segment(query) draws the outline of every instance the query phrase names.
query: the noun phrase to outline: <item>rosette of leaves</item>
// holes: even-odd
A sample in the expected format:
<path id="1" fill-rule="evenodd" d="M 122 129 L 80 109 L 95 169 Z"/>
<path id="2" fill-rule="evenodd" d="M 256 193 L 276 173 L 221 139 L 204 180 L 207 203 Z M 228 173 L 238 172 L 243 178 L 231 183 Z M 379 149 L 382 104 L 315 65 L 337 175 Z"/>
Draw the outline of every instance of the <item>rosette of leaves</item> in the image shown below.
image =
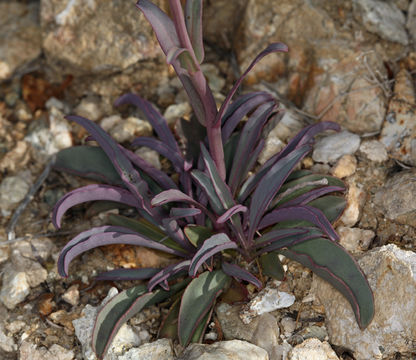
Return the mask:
<path id="1" fill-rule="evenodd" d="M 84 231 L 72 239 L 63 249 L 58 260 L 58 271 L 63 276 L 67 276 L 70 263 L 76 256 L 98 246 L 113 244 L 130 244 L 157 250 L 174 257 L 178 260 L 165 268 L 116 269 L 99 275 L 98 280 L 144 280 L 148 282 L 121 292 L 108 302 L 98 314 L 93 334 L 93 349 L 101 359 L 121 325 L 146 306 L 164 302 L 170 303 L 170 309 L 158 336 L 177 337 L 182 345 L 200 341 L 219 295 L 226 291 L 232 281 L 247 282 L 260 289 L 263 285 L 258 274 L 262 273 L 281 280 L 284 275 L 278 254 L 298 261 L 329 282 L 349 300 L 360 328 L 365 328 L 373 318 L 374 308 L 372 292 L 358 264 L 338 243 L 338 236 L 331 225 L 341 214 L 345 206 L 344 198 L 339 194 L 345 190 L 343 182 L 336 178 L 294 169 L 311 150 L 314 136 L 325 130 L 340 130 L 336 123 L 323 122 L 303 128 L 283 149 L 257 169 L 256 164 L 265 142 L 262 136 L 263 129 L 279 110 L 278 105 L 270 94 L 263 92 L 248 93 L 231 100 L 244 78 L 257 62 L 269 53 L 287 51 L 286 44 L 273 43 L 259 54 L 238 80 L 218 111 L 214 98 L 200 67 L 204 56 L 202 37 L 202 0 L 188 0 L 183 11 L 179 0 L 169 0 L 172 18 L 148 0 L 141 0 L 136 4 L 151 24 L 169 64 L 173 66 L 189 97 L 197 123 L 181 123 L 188 140 L 186 149 L 182 149 L 161 114 L 146 100 L 130 93 L 117 100 L 116 105 L 131 104 L 137 106 L 153 127 L 158 138 L 142 137 L 136 139 L 131 146 L 148 146 L 170 161 L 177 176 L 170 176 L 154 167 L 130 150 L 116 143 L 100 126 L 89 120 L 75 115 L 66 117 L 84 127 L 99 146 L 78 146 L 63 150 L 57 156 L 55 168 L 106 183 L 82 187 L 67 194 L 55 205 L 52 221 L 59 229 L 63 215 L 73 206 L 90 201 L 103 201 L 135 209 L 136 217 L 111 216 L 111 224 Z"/>

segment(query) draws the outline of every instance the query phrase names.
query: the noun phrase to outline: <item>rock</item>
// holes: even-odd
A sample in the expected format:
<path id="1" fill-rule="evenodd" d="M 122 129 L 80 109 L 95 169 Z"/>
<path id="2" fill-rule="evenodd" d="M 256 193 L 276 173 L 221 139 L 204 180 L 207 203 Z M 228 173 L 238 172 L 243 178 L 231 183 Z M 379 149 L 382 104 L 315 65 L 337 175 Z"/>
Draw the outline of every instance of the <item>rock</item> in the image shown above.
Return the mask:
<path id="1" fill-rule="evenodd" d="M 340 237 L 339 243 L 348 251 L 352 253 L 359 253 L 364 251 L 368 249 L 372 241 L 376 234 L 371 230 L 366 230 L 358 228 L 352 228 L 341 226 L 336 229 Z"/>
<path id="2" fill-rule="evenodd" d="M 368 141 L 363 141 L 360 146 L 359 151 L 361 153 L 369 160 L 378 163 L 384 162 L 388 160 L 388 156 L 385 145 L 379 141 L 375 140 L 366 140 Z"/>
<path id="3" fill-rule="evenodd" d="M 274 349 L 274 353 L 272 358 L 269 360 L 287 360 L 288 355 L 292 348 L 292 347 L 285 339 L 282 343 L 282 344 L 277 345 Z"/>
<path id="4" fill-rule="evenodd" d="M 208 83 L 211 89 L 214 94 L 220 93 L 225 84 L 225 80 L 224 77 L 220 76 L 219 71 L 219 70 L 216 65 L 208 63 L 201 64 L 201 68 L 204 74 L 208 81 Z"/>
<path id="5" fill-rule="evenodd" d="M 411 170 L 409 171 L 402 171 L 392 176 L 385 184 L 374 196 L 374 203 L 379 211 L 387 218 L 396 222 L 413 226 L 416 226 L 416 202 L 415 198 L 416 190 L 416 171 Z"/>
<path id="6" fill-rule="evenodd" d="M 66 292 L 62 295 L 62 299 L 66 302 L 73 306 L 75 306 L 78 304 L 80 296 L 78 288 L 78 284 L 77 284 L 69 287 Z"/>
<path id="7" fill-rule="evenodd" d="M 347 204 L 343 214 L 340 219 L 340 222 L 346 226 L 352 227 L 359 221 L 366 198 L 366 194 L 362 187 L 354 177 L 350 177 L 347 182 L 348 188 L 347 199 Z"/>
<path id="8" fill-rule="evenodd" d="M 24 240 L 16 242 L 12 246 L 12 250 L 20 253 L 15 257 L 22 257 L 27 258 L 33 260 L 39 261 L 39 258 L 44 261 L 48 260 L 50 256 L 55 249 L 55 244 L 49 238 L 45 237 L 36 237 L 29 240 Z"/>
<path id="9" fill-rule="evenodd" d="M 182 117 L 191 113 L 191 108 L 188 102 L 181 102 L 183 103 L 176 104 L 172 104 L 167 107 L 163 115 L 167 122 L 169 126 L 173 126 L 176 122 L 178 120 Z"/>
<path id="10" fill-rule="evenodd" d="M 405 17 L 395 3 L 390 1 L 374 0 L 353 0 L 353 14 L 357 21 L 361 22 L 368 31 L 376 34 L 385 39 L 393 42 L 397 42 L 404 45 L 408 45 L 408 39 L 405 27 Z"/>
<path id="11" fill-rule="evenodd" d="M 416 1 L 414 0 L 413 0 L 408 10 L 407 20 L 406 27 L 408 31 L 410 37 L 413 43 L 413 47 L 415 50 L 416 46 Z"/>
<path id="12" fill-rule="evenodd" d="M 0 81 L 4 80 L 10 77 L 16 69 L 26 64 L 40 55 L 41 51 L 41 32 L 38 19 L 39 13 L 39 2 L 28 3 L 20 2 L 2 2 L 0 5 L 0 12 L 2 15 L 0 22 L 0 32 L 2 36 L 0 40 Z"/>
<path id="13" fill-rule="evenodd" d="M 7 261 L 9 257 L 10 251 L 10 250 L 9 246 L 0 246 L 0 264 L 1 264 Z"/>
<path id="14" fill-rule="evenodd" d="M 210 345 L 200 344 L 191 344 L 177 360 L 268 360 L 269 358 L 267 352 L 263 349 L 252 344 L 238 340 L 234 340 L 228 341 L 217 342 Z"/>
<path id="15" fill-rule="evenodd" d="M 174 355 L 171 342 L 169 339 L 160 339 L 151 343 L 144 344 L 137 348 L 133 348 L 117 358 L 119 360 L 134 360 L 138 359 L 143 360 L 174 360 Z"/>
<path id="16" fill-rule="evenodd" d="M 152 136 L 152 127 L 149 122 L 132 116 L 123 120 L 113 128 L 110 130 L 110 134 L 116 141 L 120 143 L 122 142 L 131 141 L 135 138 L 139 136 Z"/>
<path id="17" fill-rule="evenodd" d="M 317 339 L 311 338 L 306 340 L 300 344 L 296 346 L 289 352 L 288 356 L 288 360 L 339 360 L 338 356 L 327 342 L 322 342 Z"/>
<path id="18" fill-rule="evenodd" d="M 11 210 L 17 206 L 25 197 L 30 188 L 30 184 L 28 181 L 28 175 L 27 170 L 15 176 L 6 176 L 0 184 L 0 209 L 3 216 L 9 215 Z M 30 180 L 30 174 L 29 177 Z"/>
<path id="19" fill-rule="evenodd" d="M 159 153 L 154 150 L 147 147 L 141 147 L 135 151 L 135 154 L 139 156 L 151 165 L 157 169 L 161 170 L 162 168 L 161 163 L 159 157 L 160 157 Z"/>
<path id="20" fill-rule="evenodd" d="M 150 26 L 139 10 L 134 7 L 131 3 L 119 0 L 103 3 L 94 0 L 90 0 L 86 3 L 78 0 L 42 0 L 41 22 L 43 37 L 43 48 L 48 62 L 59 70 L 76 75 L 105 74 L 117 72 L 124 70 L 140 61 L 153 61 L 160 60 L 161 54 Z M 155 4 L 159 5 L 163 2 L 158 0 Z"/>
<path id="21" fill-rule="evenodd" d="M 311 325 L 313 326 L 308 326 L 304 328 L 295 335 L 302 337 L 301 338 L 305 340 L 307 339 L 314 338 L 315 338 L 321 341 L 328 340 L 328 334 L 325 326 L 321 326 Z"/>
<path id="22" fill-rule="evenodd" d="M 12 334 L 15 334 L 23 330 L 26 325 L 26 324 L 24 321 L 20 320 L 16 320 L 6 325 L 6 329 Z"/>
<path id="23" fill-rule="evenodd" d="M 279 328 L 275 317 L 270 314 L 266 313 L 256 317 L 248 324 L 243 323 L 239 315 L 241 308 L 240 306 L 231 306 L 225 303 L 220 303 L 215 310 L 224 335 L 225 340 L 233 340 L 235 339 L 247 341 L 266 350 L 271 358 L 273 354 L 275 346 L 277 346 L 279 342 Z"/>
<path id="24" fill-rule="evenodd" d="M 3 172 L 7 171 L 8 173 L 13 174 L 18 170 L 22 170 L 26 166 L 30 159 L 29 147 L 27 141 L 18 141 L 13 149 L 7 153 L 0 161 L 0 171 Z"/>
<path id="25" fill-rule="evenodd" d="M 342 131 L 342 132 L 329 135 L 318 140 L 315 145 L 312 156 L 313 160 L 317 162 L 332 163 L 336 161 L 341 157 L 348 154 L 354 154 L 358 150 L 360 143 L 360 137 L 347 131 Z"/>
<path id="26" fill-rule="evenodd" d="M 87 303 L 83 311 L 83 317 L 73 320 L 73 325 L 75 329 L 75 333 L 82 346 L 83 358 L 87 360 L 97 360 L 96 356 L 91 347 L 91 338 L 96 316 L 101 307 L 107 303 L 111 298 L 118 294 L 117 288 L 111 288 L 106 298 L 102 302 L 101 306 L 93 307 Z M 131 347 L 139 346 L 141 342 L 139 337 L 133 330 L 131 326 L 124 324 L 118 332 L 109 348 L 105 359 L 110 360 L 116 360 Z"/>
<path id="27" fill-rule="evenodd" d="M 399 352 L 403 355 L 413 353 L 414 349 L 413 341 L 416 335 L 415 301 L 416 297 L 416 256 L 414 252 L 401 250 L 396 245 L 390 244 L 366 253 L 357 261 L 366 275 L 374 294 L 375 308 L 375 317 L 365 330 L 360 330 L 357 324 L 350 305 L 344 297 L 329 284 L 315 276 L 312 287 L 316 295 L 325 308 L 326 316 L 326 323 L 331 343 L 345 347 L 353 351 L 356 360 L 385 359 L 393 357 L 395 353 Z"/>
<path id="28" fill-rule="evenodd" d="M 10 310 L 12 310 L 28 296 L 30 292 L 30 287 L 28 281 L 27 276 L 25 272 L 16 272 L 10 264 L 7 264 L 3 270 L 3 275 L 2 284 L 0 292 L 0 301 Z"/>
<path id="29" fill-rule="evenodd" d="M 103 112 L 99 98 L 91 96 L 82 99 L 80 103 L 77 106 L 74 111 L 74 113 L 78 115 L 86 118 L 94 122 L 98 120 L 103 116 Z"/>
<path id="30" fill-rule="evenodd" d="M 295 296 L 291 294 L 281 291 L 274 287 L 267 286 L 259 292 L 245 307 L 241 312 L 240 315 L 241 320 L 246 324 L 250 323 L 254 317 L 263 314 L 274 311 L 280 309 L 289 307 L 293 304 L 295 300 Z"/>
<path id="31" fill-rule="evenodd" d="M 100 126 L 107 132 L 108 132 L 118 124 L 122 122 L 123 121 L 120 115 L 116 114 L 103 118 L 100 122 Z"/>
<path id="32" fill-rule="evenodd" d="M 53 344 L 48 350 L 44 347 L 37 348 L 35 344 L 30 343 L 24 340 L 20 346 L 19 352 L 20 354 L 19 360 L 73 360 L 75 356 L 73 350 L 68 350 L 57 344 Z"/>
<path id="33" fill-rule="evenodd" d="M 352 175 L 355 173 L 357 165 L 357 159 L 352 155 L 346 154 L 348 155 L 343 155 L 337 162 L 331 171 L 332 175 L 333 175 L 341 179 Z"/>
<path id="34" fill-rule="evenodd" d="M 380 140 L 385 146 L 390 156 L 404 163 L 412 165 L 416 165 L 416 125 L 414 119 L 416 115 L 416 98 L 413 83 L 413 79 L 406 69 L 401 69 L 397 75 L 394 90 L 394 95 L 389 104 L 386 119 L 381 133 Z"/>
<path id="35" fill-rule="evenodd" d="M 4 329 L 2 325 L 0 325 L 0 349 L 7 353 L 9 353 L 17 350 L 17 347 L 14 341 L 13 337 L 5 335 Z"/>

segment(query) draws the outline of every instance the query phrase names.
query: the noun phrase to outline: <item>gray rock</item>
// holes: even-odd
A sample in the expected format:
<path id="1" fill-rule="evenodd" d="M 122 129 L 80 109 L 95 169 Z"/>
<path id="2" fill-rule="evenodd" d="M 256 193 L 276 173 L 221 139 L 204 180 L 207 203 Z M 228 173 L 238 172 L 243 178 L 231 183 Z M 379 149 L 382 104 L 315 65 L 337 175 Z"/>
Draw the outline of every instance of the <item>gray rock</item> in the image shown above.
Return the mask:
<path id="1" fill-rule="evenodd" d="M 413 43 L 413 48 L 416 48 L 416 1 L 414 0 L 413 0 L 408 10 L 407 20 L 406 27 Z"/>
<path id="2" fill-rule="evenodd" d="M 103 115 L 103 110 L 99 98 L 91 96 L 90 96 L 83 98 L 81 101 L 74 110 L 74 113 L 78 115 L 86 118 L 92 121 L 96 121 L 100 119 Z"/>
<path id="3" fill-rule="evenodd" d="M 366 230 L 358 228 L 352 228 L 341 226 L 336 229 L 340 237 L 339 243 L 347 250 L 352 253 L 359 253 L 367 250 L 372 240 L 375 236 L 375 233 L 371 230 Z"/>
<path id="4" fill-rule="evenodd" d="M 213 93 L 220 93 L 225 84 L 225 78 L 219 75 L 219 70 L 216 65 L 208 63 L 205 63 L 201 65 L 201 68 L 208 81 L 210 87 Z"/>
<path id="5" fill-rule="evenodd" d="M 75 284 L 68 288 L 62 296 L 62 298 L 63 300 L 71 305 L 75 306 L 78 304 L 80 296 L 78 288 L 78 284 Z"/>
<path id="6" fill-rule="evenodd" d="M 322 342 L 317 339 L 311 338 L 306 340 L 300 344 L 296 346 L 289 352 L 288 356 L 288 360 L 339 360 L 338 356 L 327 342 Z"/>
<path id="7" fill-rule="evenodd" d="M 414 350 L 414 342 L 416 331 L 415 305 L 416 293 L 416 256 L 414 252 L 401 250 L 396 245 L 390 244 L 366 253 L 358 262 L 363 271 L 366 275 L 374 294 L 375 308 L 375 317 L 365 330 L 360 330 L 357 324 L 350 305 L 344 297 L 328 283 L 314 276 L 312 288 L 318 298 L 325 308 L 326 316 L 326 322 L 331 344 L 340 345 L 352 350 L 357 360 L 379 359 L 392 358 L 396 352 L 411 354 Z"/>
<path id="8" fill-rule="evenodd" d="M 17 68 L 25 64 L 38 57 L 41 52 L 41 32 L 38 19 L 39 14 L 39 2 L 26 3 L 12 1 L 14 2 L 0 2 L 0 14 L 2 14 L 0 21 L 0 32 L 2 35 L 0 39 L 0 81 L 4 80 L 10 77 Z"/>
<path id="9" fill-rule="evenodd" d="M 16 334 L 17 333 L 25 328 L 26 324 L 23 320 L 16 320 L 11 322 L 6 325 L 6 329 L 12 334 Z"/>
<path id="10" fill-rule="evenodd" d="M 267 352 L 263 349 L 252 344 L 238 340 L 234 340 L 230 341 L 224 341 L 211 344 L 213 345 L 197 344 L 191 344 L 177 360 L 268 360 L 269 358 Z"/>
<path id="11" fill-rule="evenodd" d="M 135 151 L 135 154 L 141 157 L 142 158 L 154 167 L 160 170 L 161 170 L 162 166 L 161 167 L 160 157 L 159 153 L 154 150 L 147 147 L 141 147 Z"/>
<path id="12" fill-rule="evenodd" d="M 177 120 L 178 120 L 182 117 L 191 113 L 191 108 L 188 102 L 181 102 L 183 103 L 176 104 L 172 104 L 167 107 L 163 115 L 169 125 L 169 126 L 173 126 Z"/>
<path id="13" fill-rule="evenodd" d="M 22 271 L 18 272 L 15 270 L 11 264 L 7 264 L 3 269 L 3 273 L 2 284 L 0 292 L 0 300 L 8 309 L 12 310 L 28 296 L 30 292 L 30 287 L 26 273 Z"/>
<path id="14" fill-rule="evenodd" d="M 416 191 L 416 171 L 412 170 L 408 171 L 403 171 L 392 176 L 378 192 L 374 196 L 374 202 L 380 212 L 384 214 L 388 219 L 393 220 L 402 224 L 407 224 L 412 226 L 416 226 L 416 201 L 415 197 Z"/>
<path id="15" fill-rule="evenodd" d="M 344 155 L 350 154 L 354 154 L 358 149 L 360 145 L 360 138 L 358 135 L 351 133 L 347 131 L 342 131 L 342 132 L 329 135 L 318 140 L 315 145 L 312 156 L 313 160 L 317 162 L 332 163 L 336 161 Z"/>
<path id="16" fill-rule="evenodd" d="M 271 358 L 275 347 L 279 342 L 279 329 L 276 318 L 270 314 L 266 313 L 254 318 L 249 324 L 244 324 L 239 315 L 241 308 L 240 306 L 231 306 L 222 302 L 216 309 L 216 313 L 224 335 L 225 340 L 232 340 L 236 339 L 241 340 L 245 340 L 266 350 Z"/>
<path id="17" fill-rule="evenodd" d="M 57 344 L 52 345 L 49 349 L 42 347 L 37 348 L 35 344 L 30 343 L 24 340 L 20 346 L 19 352 L 20 354 L 19 360 L 73 360 L 75 356 L 73 350 L 68 350 L 61 346 Z"/>
<path id="18" fill-rule="evenodd" d="M 3 216 L 9 215 L 11 210 L 16 207 L 19 202 L 23 200 L 30 188 L 30 184 L 28 181 L 28 174 L 26 171 L 15 176 L 9 176 L 4 178 L 0 184 L 0 209 Z"/>
<path id="19" fill-rule="evenodd" d="M 388 160 L 388 156 L 385 145 L 379 141 L 375 140 L 368 140 L 362 142 L 359 149 L 360 153 L 362 153 L 368 160 L 379 163 L 384 162 Z"/>
<path id="20" fill-rule="evenodd" d="M 14 341 L 13 337 L 5 335 L 4 329 L 2 325 L 0 325 L 0 349 L 7 353 L 9 353 L 17 350 L 17 347 Z"/>
<path id="21" fill-rule="evenodd" d="M 118 357 L 118 360 L 138 360 L 136 359 L 145 360 L 174 360 L 174 353 L 172 347 L 171 341 L 168 339 L 160 339 L 154 342 L 145 344 L 137 348 L 133 348 L 128 351 L 124 354 Z"/>
<path id="22" fill-rule="evenodd" d="M 124 119 L 109 131 L 110 135 L 118 142 L 132 141 L 135 138 L 139 136 L 152 136 L 152 127 L 149 122 L 132 116 Z"/>
<path id="23" fill-rule="evenodd" d="M 100 126 L 107 132 L 108 132 L 118 124 L 122 122 L 123 121 L 120 115 L 116 114 L 103 118 L 100 122 Z"/>
<path id="24" fill-rule="evenodd" d="M 49 238 L 45 237 L 36 237 L 30 240 L 26 240 L 15 242 L 12 246 L 12 251 L 18 251 L 20 256 L 33 260 L 39 261 L 39 258 L 44 261 L 48 260 L 49 257 L 55 249 L 55 244 Z"/>
<path id="25" fill-rule="evenodd" d="M 43 34 L 43 46 L 48 62 L 60 69 L 65 68 L 65 74 L 69 71 L 75 75 L 84 74 L 100 74 L 121 71 L 141 61 L 147 60 L 154 61 L 161 56 L 156 40 L 152 33 L 151 28 L 137 8 L 130 2 L 119 0 L 101 3 L 95 0 L 90 0 L 86 2 L 79 0 L 42 0 L 41 22 Z M 155 1 L 159 6 L 162 1 Z"/>
<path id="26" fill-rule="evenodd" d="M 0 264 L 1 264 L 7 261 L 9 257 L 10 251 L 10 250 L 9 246 L 0 246 Z"/>

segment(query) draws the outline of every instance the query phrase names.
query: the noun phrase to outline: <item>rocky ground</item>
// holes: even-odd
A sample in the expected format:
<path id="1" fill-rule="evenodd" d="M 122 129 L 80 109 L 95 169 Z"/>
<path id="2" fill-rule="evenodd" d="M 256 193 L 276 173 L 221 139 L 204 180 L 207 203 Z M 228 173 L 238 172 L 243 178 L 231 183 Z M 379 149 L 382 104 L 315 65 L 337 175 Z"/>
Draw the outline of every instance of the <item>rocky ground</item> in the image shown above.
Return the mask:
<path id="1" fill-rule="evenodd" d="M 273 40 L 288 43 L 289 55 L 269 56 L 258 65 L 246 81 L 244 91 L 266 89 L 278 97 L 287 111 L 278 126 L 265 130 L 266 146 L 261 162 L 280 149 L 305 124 L 323 120 L 337 121 L 344 128 L 340 134 L 325 134 L 317 140 L 313 153 L 303 161 L 302 167 L 343 178 L 348 186 L 348 207 L 336 225 L 343 245 L 356 256 L 374 291 L 376 314 L 370 326 L 364 331 L 358 329 L 349 305 L 340 294 L 299 264 L 286 261 L 287 276 L 284 282 L 271 282 L 244 307 L 223 302 L 217 307 L 202 344 L 191 345 L 185 350 L 165 339 L 156 341 L 157 328 L 166 310 L 154 306 L 137 315 L 123 327 L 110 349 L 107 359 L 268 359 L 272 360 L 341 359 L 416 359 L 416 95 L 416 0 L 280 0 L 240 0 L 236 1 L 206 0 L 205 18 L 206 50 L 205 72 L 218 100 L 223 99 L 232 82 L 258 52 Z M 77 113 L 101 124 L 117 141 L 127 144 L 136 136 L 153 134 L 151 126 L 133 108 L 116 109 L 111 104 L 122 93 L 133 91 L 152 101 L 165 115 L 173 128 L 180 117 L 189 115 L 190 109 L 179 83 L 165 63 L 151 30 L 134 6 L 134 1 L 29 0 L 25 1 L 0 1 L 0 285 L 0 359 L 95 359 L 88 343 L 94 317 L 102 301 L 129 285 L 94 281 L 95 273 L 117 267 L 155 266 L 166 260 L 147 250 L 113 246 L 95 250 L 74 261 L 69 278 L 63 279 L 57 274 L 56 261 L 60 248 L 75 234 L 90 227 L 105 223 L 108 213 L 93 206 L 74 210 L 66 217 L 63 228 L 58 231 L 50 224 L 50 212 L 57 199 L 69 190 L 85 184 L 85 180 L 54 171 L 49 165 L 58 150 L 83 142 L 85 131 L 63 119 L 64 114 Z M 169 165 L 148 148 L 136 150 L 156 166 L 163 169 Z M 250 308 L 261 309 L 247 325 L 241 319 L 241 313 Z M 166 8 L 165 0 L 157 0 L 158 4 Z"/>

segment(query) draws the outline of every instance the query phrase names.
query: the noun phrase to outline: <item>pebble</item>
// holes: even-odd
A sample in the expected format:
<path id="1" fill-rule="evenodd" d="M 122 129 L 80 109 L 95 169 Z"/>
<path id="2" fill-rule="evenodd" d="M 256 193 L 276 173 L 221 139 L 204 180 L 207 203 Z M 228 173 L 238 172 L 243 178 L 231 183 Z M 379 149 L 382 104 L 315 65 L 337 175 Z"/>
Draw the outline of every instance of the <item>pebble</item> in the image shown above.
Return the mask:
<path id="1" fill-rule="evenodd" d="M 76 115 L 84 117 L 92 121 L 97 121 L 103 116 L 103 112 L 101 107 L 100 100 L 99 98 L 91 96 L 90 96 L 83 98 L 81 101 L 74 110 L 74 112 Z"/>
<path id="2" fill-rule="evenodd" d="M 369 160 L 377 163 L 381 163 L 386 161 L 388 160 L 388 156 L 386 148 L 382 142 L 375 140 L 369 140 L 367 141 L 363 141 L 360 146 L 359 151 Z"/>
<path id="3" fill-rule="evenodd" d="M 331 170 L 331 174 L 341 179 L 352 175 L 355 173 L 357 166 L 357 160 L 355 156 L 347 154 L 342 156 Z"/>
<path id="4" fill-rule="evenodd" d="M 339 358 L 331 347 L 326 341 L 322 342 L 317 339 L 312 338 L 306 340 L 300 344 L 296 346 L 289 352 L 288 356 L 288 360 L 339 360 Z"/>
<path id="5" fill-rule="evenodd" d="M 132 116 L 123 120 L 113 128 L 110 130 L 110 134 L 116 141 L 121 143 L 134 140 L 136 137 L 143 136 L 152 136 L 152 127 L 149 122 Z"/>
<path id="6" fill-rule="evenodd" d="M 200 344 L 191 344 L 177 360 L 269 360 L 269 356 L 265 350 L 250 343 L 239 340 L 227 341 L 217 342 L 210 345 Z"/>
<path id="7" fill-rule="evenodd" d="M 17 350 L 17 347 L 14 341 L 13 337 L 9 336 L 8 337 L 5 333 L 2 325 L 0 325 L 0 349 L 7 353 L 9 353 Z"/>
<path id="8" fill-rule="evenodd" d="M 412 1 L 410 6 L 408 9 L 408 13 L 406 26 L 408 31 L 409 35 L 413 41 L 413 44 L 416 44 L 416 2 Z"/>
<path id="9" fill-rule="evenodd" d="M 3 273 L 2 286 L 0 292 L 0 301 L 10 310 L 12 310 L 28 296 L 30 292 L 30 287 L 28 281 L 27 276 L 25 272 L 16 272 L 10 264 L 7 264 L 3 269 Z"/>
<path id="10" fill-rule="evenodd" d="M 122 118 L 120 115 L 116 114 L 106 117 L 105 117 L 100 121 L 100 125 L 104 130 L 104 131 L 108 132 L 118 124 L 122 122 Z"/>
<path id="11" fill-rule="evenodd" d="M 30 160 L 29 147 L 28 143 L 22 140 L 17 142 L 13 149 L 8 152 L 1 158 L 0 163 L 0 171 L 3 172 L 7 171 L 8 173 L 12 174 L 19 170 L 23 169 L 27 164 Z"/>
<path id="12" fill-rule="evenodd" d="M 34 260 L 38 261 L 39 257 L 44 261 L 48 260 L 50 256 L 56 247 L 52 240 L 46 237 L 36 237 L 30 240 L 24 240 L 16 242 L 12 246 L 12 251 L 18 251 L 20 256 Z"/>
<path id="13" fill-rule="evenodd" d="M 160 157 L 158 152 L 150 148 L 146 147 L 143 146 L 136 150 L 135 153 L 137 155 L 144 159 L 144 160 L 157 169 L 161 170 L 162 166 L 160 161 Z"/>
<path id="14" fill-rule="evenodd" d="M 163 115 L 167 122 L 170 127 L 174 125 L 178 119 L 185 116 L 190 114 L 191 110 L 191 108 L 188 102 L 181 102 L 183 103 L 169 105 L 166 109 Z"/>
<path id="15" fill-rule="evenodd" d="M 10 247 L 8 246 L 0 246 L 0 264 L 1 264 L 7 261 L 9 257 L 10 253 Z"/>
<path id="16" fill-rule="evenodd" d="M 68 350 L 58 344 L 54 344 L 48 349 L 44 347 L 38 347 L 34 344 L 30 343 L 27 341 L 23 341 L 21 345 L 19 350 L 20 360 L 73 360 L 75 356 L 73 350 Z"/>
<path id="17" fill-rule="evenodd" d="M 281 319 L 280 323 L 283 328 L 285 338 L 286 337 L 290 337 L 292 334 L 296 329 L 296 322 L 293 318 L 289 317 L 283 317 L 285 318 Z"/>
<path id="18" fill-rule="evenodd" d="M 346 197 L 347 203 L 345 210 L 340 219 L 340 221 L 344 226 L 352 227 L 359 221 L 364 203 L 366 199 L 366 194 L 360 185 L 361 184 L 356 183 L 356 179 L 353 177 L 348 179 L 347 183 L 348 187 L 348 192 Z"/>
<path id="19" fill-rule="evenodd" d="M 264 147 L 259 156 L 258 161 L 262 166 L 268 159 L 269 159 L 284 148 L 285 144 L 283 141 L 276 137 L 272 136 L 268 136 L 266 139 Z"/>
<path id="20" fill-rule="evenodd" d="M 124 354 L 118 357 L 118 360 L 170 360 L 174 360 L 174 354 L 172 348 L 171 340 L 167 339 L 160 339 L 150 343 L 145 344 L 137 348 L 133 348 L 129 350 Z"/>
<path id="21" fill-rule="evenodd" d="M 219 75 L 219 70 L 216 65 L 209 63 L 205 63 L 201 65 L 201 69 L 206 77 L 208 81 L 210 87 L 213 93 L 220 93 L 223 88 L 225 84 L 225 79 L 224 77 Z"/>
<path id="22" fill-rule="evenodd" d="M 0 209 L 3 216 L 7 216 L 10 215 L 12 209 L 18 205 L 25 197 L 30 188 L 30 183 L 29 185 L 28 179 L 30 179 L 30 172 L 26 171 L 14 176 L 6 176 L 0 184 Z"/>
<path id="23" fill-rule="evenodd" d="M 360 137 L 357 135 L 347 131 L 343 131 L 339 133 L 332 134 L 328 136 L 321 138 L 316 142 L 312 155 L 313 160 L 317 162 L 328 163 L 333 163 L 335 162 L 344 155 L 350 154 L 354 154 L 358 149 L 360 144 Z"/>
<path id="24" fill-rule="evenodd" d="M 368 249 L 372 241 L 376 234 L 371 230 L 366 230 L 358 228 L 352 228 L 341 226 L 336 229 L 340 237 L 339 243 L 348 251 L 352 253 L 359 253 L 364 251 Z"/>
<path id="25" fill-rule="evenodd" d="M 22 320 L 16 320 L 6 325 L 6 329 L 12 334 L 15 334 L 23 330 L 26 325 L 26 323 Z"/>
<path id="26" fill-rule="evenodd" d="M 78 288 L 79 287 L 77 284 L 69 287 L 62 296 L 62 299 L 66 302 L 73 306 L 75 306 L 78 304 L 80 297 L 79 291 Z"/>

